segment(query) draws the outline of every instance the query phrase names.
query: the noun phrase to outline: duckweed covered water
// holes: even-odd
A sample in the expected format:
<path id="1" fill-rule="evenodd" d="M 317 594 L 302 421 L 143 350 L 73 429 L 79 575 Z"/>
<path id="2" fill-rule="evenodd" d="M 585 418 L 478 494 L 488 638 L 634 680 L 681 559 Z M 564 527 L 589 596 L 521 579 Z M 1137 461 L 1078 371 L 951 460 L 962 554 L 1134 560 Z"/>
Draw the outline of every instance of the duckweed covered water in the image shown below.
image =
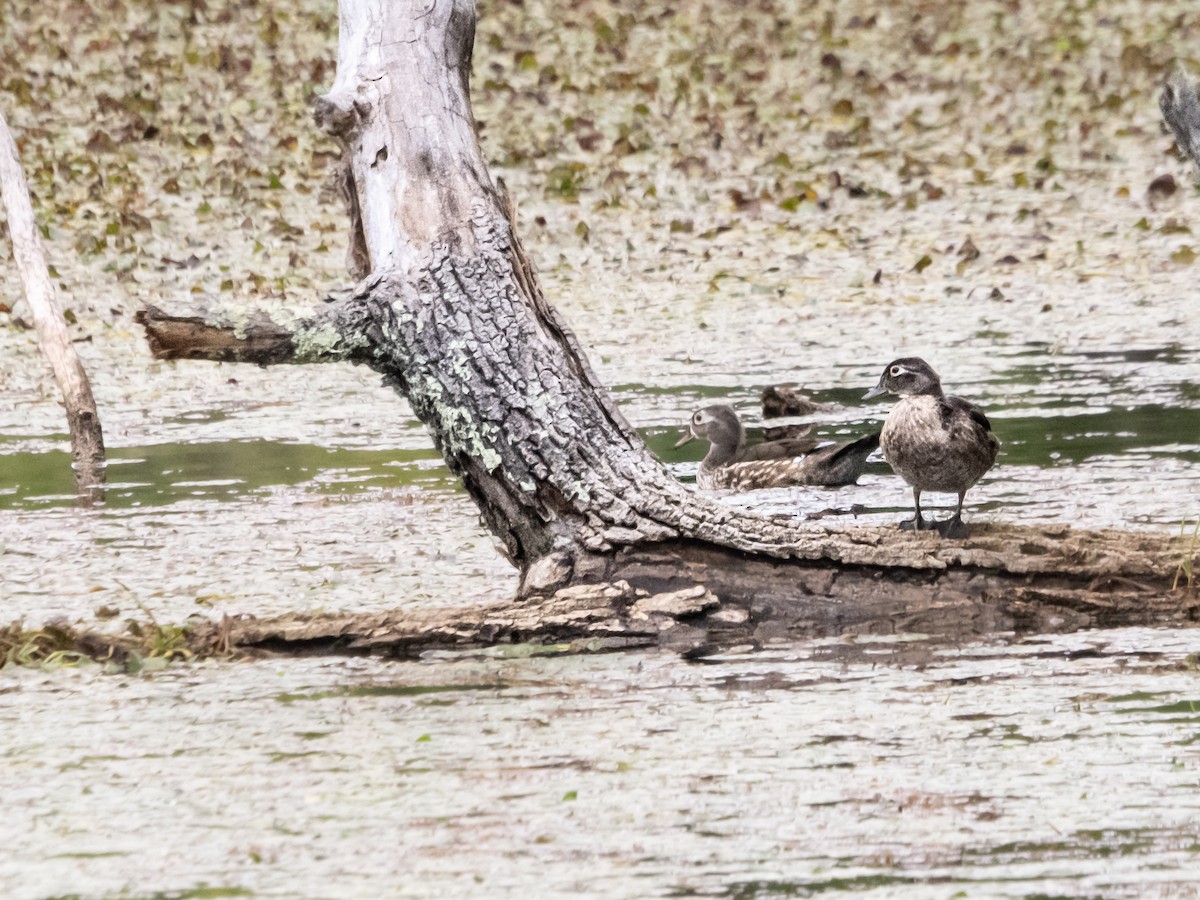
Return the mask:
<path id="1" fill-rule="evenodd" d="M 0 880 L 13 898 L 186 896 L 723 897 L 1188 897 L 1200 862 L 1200 696 L 1194 632 L 1132 630 L 947 648 L 910 638 L 778 645 L 693 663 L 654 653 L 565 658 L 497 654 L 400 664 L 360 659 L 181 665 L 137 677 L 101 675 L 96 666 L 47 672 L 5 670 L 0 678 L 0 785 L 7 802 L 0 833 Z M 512 573 L 401 402 L 356 370 L 242 372 L 229 367 L 150 364 L 133 341 L 117 345 L 133 374 L 98 385 L 113 458 L 104 505 L 74 507 L 57 409 L 51 399 L 0 394 L 0 598 L 30 625 L 59 616 L 117 630 L 148 615 L 173 623 L 220 614 L 269 616 L 297 610 L 379 610 L 502 599 L 512 591 Z M 968 497 L 971 517 L 1171 530 L 1200 515 L 1200 354 L 1175 341 L 1183 300 L 1170 299 L 1114 349 L 1115 322 L 1080 335 L 1064 313 L 1054 341 L 1034 344 L 998 331 L 991 306 L 783 303 L 766 314 L 753 294 L 710 308 L 677 285 L 635 316 L 614 315 L 610 294 L 571 291 L 551 273 L 546 279 L 648 444 L 686 480 L 696 460 L 670 448 L 695 405 L 733 401 L 754 425 L 759 388 L 796 380 L 837 409 L 819 417 L 823 435 L 844 440 L 877 425 L 887 409 L 858 401 L 896 352 L 924 352 L 951 388 L 984 405 L 1005 445 L 999 465 Z M 909 492 L 877 462 L 856 489 L 759 492 L 726 500 L 786 514 L 848 514 L 878 522 L 904 516 Z M 1060 282 L 1054 308 L 1084 314 L 1097 292 Z M 677 323 L 655 338 L 657 377 L 644 383 L 649 321 Z M 702 340 L 679 323 L 695 309 L 721 340 Z M 868 334 L 845 323 L 847 309 L 881 323 Z"/>
<path id="2" fill-rule="evenodd" d="M 420 663 L 309 659 L 184 666 L 140 678 L 101 676 L 94 666 L 71 672 L 14 671 L 0 694 L 0 724 L 6 737 L 0 763 L 8 809 L 0 871 L 10 897 L 143 896 L 224 886 L 255 896 L 674 897 L 861 896 L 1102 897 L 1188 896 L 1200 858 L 1199 676 L 1188 658 L 1198 647 L 1190 635 L 1131 630 L 957 647 L 938 646 L 915 636 L 864 641 L 831 640 L 688 662 L 664 653 L 524 659 L 443 656 Z"/>

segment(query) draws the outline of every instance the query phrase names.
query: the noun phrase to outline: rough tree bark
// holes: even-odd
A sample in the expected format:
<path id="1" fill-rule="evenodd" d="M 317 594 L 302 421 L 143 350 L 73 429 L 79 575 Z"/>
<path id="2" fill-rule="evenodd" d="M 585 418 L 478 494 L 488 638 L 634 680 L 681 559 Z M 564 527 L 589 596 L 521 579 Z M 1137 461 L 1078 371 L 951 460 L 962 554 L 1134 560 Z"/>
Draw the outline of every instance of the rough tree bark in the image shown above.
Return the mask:
<path id="1" fill-rule="evenodd" d="M 103 481 L 105 456 L 101 425 L 86 372 L 72 343 L 65 319 L 46 263 L 41 237 L 36 225 L 27 184 L 21 166 L 17 149 L 6 121 L 0 112 L 0 185 L 16 262 L 41 346 L 50 364 L 64 401 L 72 447 L 74 475 L 77 492 L 83 497 L 92 497 L 94 488 Z"/>
<path id="2" fill-rule="evenodd" d="M 1180 151 L 1200 169 L 1200 101 L 1194 88 L 1183 73 L 1177 73 L 1164 87 L 1159 102 L 1164 119 L 1171 130 Z"/>
<path id="3" fill-rule="evenodd" d="M 150 307 L 139 315 L 155 357 L 274 363 L 342 360 L 369 365 L 406 396 L 521 574 L 518 605 L 450 619 L 363 624 L 374 646 L 388 633 L 406 647 L 529 638 L 660 633 L 680 617 L 748 634 L 775 617 L 806 631 L 908 627 L 919 618 L 924 628 L 1003 630 L 1035 622 L 1045 628 L 1191 617 L 1192 604 L 1169 594 L 1180 551 L 1167 537 L 982 526 L 973 540 L 958 544 L 889 529 L 815 526 L 750 514 L 707 499 L 679 484 L 650 453 L 598 382 L 570 328 L 545 298 L 515 232 L 512 207 L 488 174 L 475 133 L 468 86 L 476 12 L 471 0 L 341 0 L 337 81 L 316 106 L 315 120 L 345 148 L 341 173 L 351 217 L 350 268 L 359 282 L 354 292 L 299 321 L 281 321 L 263 312 L 234 323 L 172 316 Z M 222 625 L 220 640 L 251 641 L 351 640 L 346 620 Z"/>

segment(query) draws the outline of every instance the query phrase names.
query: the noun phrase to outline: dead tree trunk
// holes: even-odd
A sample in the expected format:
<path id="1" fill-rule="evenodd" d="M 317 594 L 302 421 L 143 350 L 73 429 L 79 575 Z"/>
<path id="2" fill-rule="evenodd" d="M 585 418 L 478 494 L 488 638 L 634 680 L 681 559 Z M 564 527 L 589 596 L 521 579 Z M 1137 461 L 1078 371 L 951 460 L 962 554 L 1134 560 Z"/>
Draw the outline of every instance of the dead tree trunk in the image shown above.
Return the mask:
<path id="1" fill-rule="evenodd" d="M 41 346 L 49 361 L 63 398 L 71 441 L 76 490 L 83 497 L 91 497 L 97 485 L 103 481 L 105 456 L 101 425 L 86 372 L 72 343 L 46 262 L 41 238 L 36 225 L 27 184 L 21 167 L 17 148 L 2 113 L 0 113 L 0 193 L 3 197 L 16 262 Z"/>
<path id="2" fill-rule="evenodd" d="M 1142 607 L 1147 595 L 1164 600 L 1180 554 L 1166 538 L 980 528 L 978 537 L 963 545 L 876 528 L 826 528 L 768 519 L 712 502 L 680 485 L 651 454 L 597 381 L 572 331 L 544 297 L 515 233 L 511 206 L 489 177 L 475 133 L 468 86 L 475 20 L 471 0 L 341 0 L 338 70 L 334 87 L 316 106 L 316 121 L 345 148 L 342 177 L 351 217 L 350 264 L 359 284 L 351 297 L 328 305 L 306 320 L 279 322 L 261 314 L 240 322 L 208 322 L 147 309 L 139 314 L 155 356 L 274 363 L 343 360 L 370 365 L 406 396 L 521 574 L 521 597 L 541 596 L 572 585 L 626 585 L 629 598 L 706 587 L 721 602 L 766 606 L 804 600 L 805 614 L 828 624 L 885 619 L 900 606 L 984 605 L 1001 596 L 1016 603 L 1024 590 L 1077 609 L 1080 596 L 1102 592 L 1109 600 Z"/>
<path id="3" fill-rule="evenodd" d="M 1164 87 L 1159 102 L 1165 121 L 1170 128 L 1181 153 L 1200 168 L 1200 101 L 1194 88 L 1183 74 L 1179 72 Z"/>

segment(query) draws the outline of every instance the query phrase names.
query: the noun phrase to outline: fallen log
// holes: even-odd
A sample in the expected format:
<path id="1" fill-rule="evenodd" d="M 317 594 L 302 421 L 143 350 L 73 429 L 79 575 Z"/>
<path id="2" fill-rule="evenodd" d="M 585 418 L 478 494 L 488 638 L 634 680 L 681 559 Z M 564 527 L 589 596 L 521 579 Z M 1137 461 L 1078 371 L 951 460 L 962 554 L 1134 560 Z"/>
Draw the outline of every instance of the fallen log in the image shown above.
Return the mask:
<path id="1" fill-rule="evenodd" d="M 407 658 L 438 651 L 461 651 L 502 644 L 542 644 L 563 652 L 598 651 L 655 646 L 691 653 L 736 645 L 847 635 L 926 635 L 940 643 L 971 641 L 999 634 L 1053 633 L 1142 625 L 1188 625 L 1200 618 L 1200 593 L 1171 590 L 1161 577 L 1178 563 L 1177 548 L 1153 535 L 981 526 L 973 546 L 952 552 L 932 534 L 900 534 L 889 528 L 864 528 L 845 534 L 844 553 L 857 561 L 838 564 L 815 560 L 806 565 L 781 560 L 770 566 L 751 555 L 733 559 L 715 550 L 699 555 L 693 547 L 660 546 L 662 560 L 651 563 L 643 558 L 618 565 L 611 581 L 563 588 L 551 594 L 466 608 L 397 610 L 381 614 L 298 614 L 263 620 L 241 616 L 197 627 L 190 642 L 196 653 L 226 653 L 250 651 L 371 653 Z M 1029 547 L 1024 573 L 1004 568 L 1012 554 L 1003 549 L 1015 541 Z M 908 557 L 909 567 L 896 564 L 895 553 Z"/>

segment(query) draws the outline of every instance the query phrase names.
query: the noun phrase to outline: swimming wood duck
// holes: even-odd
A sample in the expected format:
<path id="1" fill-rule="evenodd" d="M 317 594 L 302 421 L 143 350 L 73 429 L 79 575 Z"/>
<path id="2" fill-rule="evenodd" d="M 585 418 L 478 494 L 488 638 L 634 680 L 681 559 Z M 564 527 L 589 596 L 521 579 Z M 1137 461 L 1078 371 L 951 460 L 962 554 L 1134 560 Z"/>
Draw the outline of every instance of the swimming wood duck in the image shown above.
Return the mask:
<path id="1" fill-rule="evenodd" d="M 817 412 L 827 411 L 832 408 L 830 404 L 817 402 L 798 388 L 790 385 L 777 385 L 764 388 L 760 396 L 764 418 L 773 418 L 808 415 Z"/>
<path id="2" fill-rule="evenodd" d="M 880 436 L 876 433 L 852 442 L 816 448 L 817 440 L 810 437 L 784 439 L 747 446 L 745 431 L 735 411 L 729 405 L 711 405 L 696 411 L 690 419 L 687 432 L 674 446 L 679 447 L 694 439 L 708 440 L 710 447 L 698 470 L 697 485 L 704 489 L 730 488 L 743 490 L 802 485 L 838 486 L 855 483 L 862 473 L 867 457 L 879 446 Z"/>
<path id="3" fill-rule="evenodd" d="M 887 417 L 881 433 L 880 442 L 884 456 L 895 472 L 912 487 L 916 516 L 900 525 L 907 530 L 936 529 L 943 537 L 966 538 L 970 531 L 960 517 L 965 494 L 995 463 L 1000 445 L 985 414 L 963 398 L 944 395 L 938 374 L 923 360 L 915 357 L 896 359 L 885 368 L 877 386 L 864 395 L 864 400 L 891 393 L 899 398 Z M 952 519 L 941 522 L 923 519 L 919 499 L 923 491 L 958 493 L 958 504 Z"/>

